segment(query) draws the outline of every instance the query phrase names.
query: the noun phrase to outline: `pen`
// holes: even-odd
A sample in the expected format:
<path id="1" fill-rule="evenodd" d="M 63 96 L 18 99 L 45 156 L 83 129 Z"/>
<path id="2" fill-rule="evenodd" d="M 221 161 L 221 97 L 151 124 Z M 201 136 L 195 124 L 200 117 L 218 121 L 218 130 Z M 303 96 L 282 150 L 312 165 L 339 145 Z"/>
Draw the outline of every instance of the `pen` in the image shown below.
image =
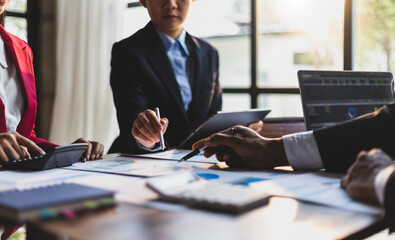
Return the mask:
<path id="1" fill-rule="evenodd" d="M 200 147 L 189 153 L 183 157 L 178 161 L 178 163 L 180 162 L 185 161 L 198 154 L 202 151 L 204 151 L 207 147 L 208 146 L 204 146 L 204 145 Z"/>
<path id="2" fill-rule="evenodd" d="M 165 145 L 164 140 L 163 133 L 162 130 L 159 134 L 160 140 L 160 147 L 162 151 L 165 149 Z M 160 121 L 161 117 L 160 116 L 159 108 L 157 107 L 156 106 L 155 111 L 156 115 L 159 121 Z"/>

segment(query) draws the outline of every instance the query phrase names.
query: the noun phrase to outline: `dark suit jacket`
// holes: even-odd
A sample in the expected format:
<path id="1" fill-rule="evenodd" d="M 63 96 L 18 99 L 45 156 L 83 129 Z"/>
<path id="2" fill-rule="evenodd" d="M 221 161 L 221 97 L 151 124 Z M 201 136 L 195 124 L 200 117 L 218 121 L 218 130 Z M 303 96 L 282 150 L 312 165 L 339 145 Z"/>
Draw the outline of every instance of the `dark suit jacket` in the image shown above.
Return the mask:
<path id="1" fill-rule="evenodd" d="M 384 203 L 385 209 L 386 218 L 387 218 L 390 228 L 391 232 L 395 231 L 395 182 L 395 173 L 392 173 L 389 179 L 386 184 L 385 193 Z"/>
<path id="2" fill-rule="evenodd" d="M 46 151 L 48 151 L 57 145 L 40 138 L 37 138 L 34 131 L 37 109 L 37 101 L 35 84 L 35 80 L 32 57 L 32 52 L 27 43 L 15 36 L 9 33 L 0 25 L 0 33 L 9 54 L 15 66 L 25 94 L 26 107 L 16 131 L 23 136 L 31 140 Z M 0 132 L 2 133 L 7 132 L 4 107 L 3 101 L 0 98 Z"/>
<path id="3" fill-rule="evenodd" d="M 325 128 L 313 131 L 324 166 L 327 171 L 345 172 L 354 161 L 361 150 L 365 150 L 367 151 L 373 148 L 380 148 L 395 160 L 395 103 L 392 103 L 374 112 L 356 119 L 350 120 L 332 127 Z"/>
<path id="4" fill-rule="evenodd" d="M 148 109 L 160 108 L 161 116 L 169 119 L 169 125 L 164 137 L 169 147 L 176 147 L 195 129 L 201 124 L 212 114 L 220 110 L 222 105 L 221 90 L 218 80 L 219 59 L 217 51 L 206 42 L 187 34 L 186 41 L 190 54 L 187 60 L 191 70 L 189 74 L 193 97 L 188 112 L 184 111 L 183 103 L 178 84 L 173 73 L 171 65 L 162 42 L 151 21 L 143 28 L 128 38 L 114 44 L 112 52 L 110 84 L 111 83 L 120 131 L 120 135 L 114 142 L 109 152 L 116 152 L 137 153 L 142 151 L 136 146 L 136 142 L 131 133 L 131 128 L 138 114 Z"/>

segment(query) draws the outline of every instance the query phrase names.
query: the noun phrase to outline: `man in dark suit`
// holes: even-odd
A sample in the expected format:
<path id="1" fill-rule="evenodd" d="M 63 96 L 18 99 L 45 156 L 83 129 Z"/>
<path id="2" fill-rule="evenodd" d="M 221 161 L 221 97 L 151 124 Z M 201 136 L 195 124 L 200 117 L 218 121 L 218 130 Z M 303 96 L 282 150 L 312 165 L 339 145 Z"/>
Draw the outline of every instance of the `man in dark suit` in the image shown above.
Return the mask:
<path id="1" fill-rule="evenodd" d="M 207 157 L 216 154 L 218 160 L 226 162 L 229 166 L 242 167 L 247 167 L 255 169 L 266 169 L 286 165 L 290 165 L 297 170 L 319 169 L 323 168 L 327 171 L 334 172 L 343 172 L 347 171 L 347 175 L 342 179 L 342 186 L 352 198 L 363 201 L 384 206 L 387 218 L 392 229 L 395 229 L 395 165 L 393 159 L 395 159 L 395 103 L 391 103 L 374 112 L 340 124 L 322 129 L 288 135 L 278 138 L 266 138 L 251 130 L 242 126 L 237 126 L 220 133 L 216 133 L 205 139 L 199 141 L 193 145 L 193 149 L 206 146 L 205 153 Z"/>
<path id="2" fill-rule="evenodd" d="M 290 165 L 297 170 L 319 169 L 323 168 L 331 172 L 345 172 L 352 165 L 360 151 L 364 150 L 367 151 L 373 148 L 380 148 L 392 158 L 395 158 L 395 103 L 392 103 L 374 112 L 352 120 L 333 126 L 317 130 L 288 135 L 278 138 L 266 138 L 247 128 L 241 126 L 237 126 L 220 133 L 214 134 L 207 138 L 199 141 L 193 145 L 194 150 L 204 145 L 208 147 L 205 151 L 205 156 L 217 155 L 218 160 L 224 161 L 231 166 L 239 166 L 264 169 L 271 168 L 278 166 Z"/>
<path id="3" fill-rule="evenodd" d="M 166 142 L 169 147 L 178 146 L 186 137 L 212 114 L 220 110 L 222 106 L 221 90 L 218 80 L 219 59 L 216 49 L 204 41 L 188 34 L 182 26 L 193 0 L 140 0 L 141 4 L 148 9 L 151 20 L 145 27 L 128 38 L 114 44 L 112 52 L 110 83 L 112 87 L 120 131 L 120 135 L 114 142 L 109 152 L 138 153 L 157 149 L 160 131 L 166 132 L 165 137 Z M 161 115 L 165 117 L 159 120 L 152 110 L 157 107 L 160 109 Z"/>

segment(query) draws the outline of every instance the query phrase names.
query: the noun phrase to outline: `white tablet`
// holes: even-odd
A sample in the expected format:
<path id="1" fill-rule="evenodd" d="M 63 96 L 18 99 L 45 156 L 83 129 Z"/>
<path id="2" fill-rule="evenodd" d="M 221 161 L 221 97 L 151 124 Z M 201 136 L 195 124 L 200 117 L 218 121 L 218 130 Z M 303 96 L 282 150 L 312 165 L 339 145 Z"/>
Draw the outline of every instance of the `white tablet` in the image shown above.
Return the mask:
<path id="1" fill-rule="evenodd" d="M 211 134 L 225 130 L 236 125 L 242 125 L 246 126 L 251 123 L 257 122 L 264 119 L 271 110 L 267 109 L 249 109 L 251 110 L 232 112 L 219 112 L 211 116 L 202 124 L 179 145 L 178 148 L 183 149 L 190 149 L 193 143 L 203 138 L 210 136 Z"/>

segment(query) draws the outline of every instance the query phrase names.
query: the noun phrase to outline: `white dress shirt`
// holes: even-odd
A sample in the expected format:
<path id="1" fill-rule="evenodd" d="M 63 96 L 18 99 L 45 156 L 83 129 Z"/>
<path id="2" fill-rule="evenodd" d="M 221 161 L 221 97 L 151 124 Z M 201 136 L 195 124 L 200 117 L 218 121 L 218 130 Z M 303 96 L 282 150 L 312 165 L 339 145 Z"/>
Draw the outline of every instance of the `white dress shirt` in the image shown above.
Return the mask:
<path id="1" fill-rule="evenodd" d="M 8 132 L 16 131 L 18 125 L 20 121 L 25 107 L 24 94 L 20 81 L 19 81 L 15 65 L 12 62 L 1 36 L 0 37 L 0 97 L 5 107 L 5 118 Z"/>
<path id="2" fill-rule="evenodd" d="M 183 29 L 179 36 L 176 40 L 166 34 L 161 32 L 158 29 L 157 31 L 164 45 L 167 55 L 172 67 L 177 83 L 178 83 L 184 106 L 185 111 L 188 111 L 189 105 L 192 100 L 192 92 L 187 72 L 187 68 L 186 64 L 189 53 L 186 43 L 186 31 Z"/>
<path id="3" fill-rule="evenodd" d="M 302 132 L 283 136 L 284 146 L 287 158 L 292 167 L 296 170 L 305 170 L 318 169 L 323 168 L 322 160 L 319 153 L 317 144 L 314 137 L 313 131 L 308 131 L 306 132 Z"/>

